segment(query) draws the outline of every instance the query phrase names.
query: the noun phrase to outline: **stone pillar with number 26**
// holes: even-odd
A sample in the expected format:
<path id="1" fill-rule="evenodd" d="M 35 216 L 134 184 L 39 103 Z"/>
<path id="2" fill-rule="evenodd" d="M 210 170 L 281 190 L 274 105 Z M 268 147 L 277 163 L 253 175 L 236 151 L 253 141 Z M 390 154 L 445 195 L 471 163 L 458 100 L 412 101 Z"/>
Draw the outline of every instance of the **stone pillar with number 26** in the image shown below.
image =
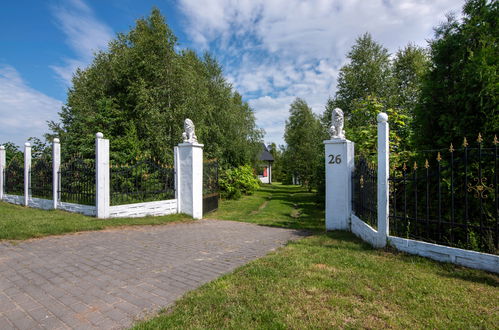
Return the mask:
<path id="1" fill-rule="evenodd" d="M 326 230 L 350 230 L 350 218 L 352 206 L 352 186 L 351 179 L 354 168 L 354 143 L 345 138 L 343 127 L 343 113 L 341 109 L 337 108 L 333 110 L 332 119 L 332 124 L 330 129 L 331 139 L 323 141 L 325 145 L 326 199 L 326 212 L 325 216 L 326 226 Z"/>

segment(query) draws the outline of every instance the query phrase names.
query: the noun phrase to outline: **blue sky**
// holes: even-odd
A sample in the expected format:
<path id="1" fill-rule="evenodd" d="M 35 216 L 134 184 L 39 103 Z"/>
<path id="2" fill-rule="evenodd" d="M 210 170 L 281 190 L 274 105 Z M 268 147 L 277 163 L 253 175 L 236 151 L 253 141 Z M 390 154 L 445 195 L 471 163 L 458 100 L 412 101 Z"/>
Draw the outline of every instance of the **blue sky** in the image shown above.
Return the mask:
<path id="1" fill-rule="evenodd" d="M 345 63 L 345 56 L 357 37 L 367 31 L 393 53 L 410 42 L 424 46 L 433 35 L 433 27 L 445 20 L 445 15 L 450 12 L 459 13 L 464 1 L 448 0 L 237 0 L 158 0 L 154 1 L 142 0 L 16 0 L 2 2 L 0 9 L 0 111 L 1 118 L 0 142 L 12 141 L 21 146 L 29 136 L 40 136 L 48 130 L 46 120 L 57 120 L 57 113 L 65 101 L 72 74 L 77 67 L 84 67 L 90 63 L 94 50 L 105 49 L 108 42 L 116 33 L 128 31 L 137 18 L 147 16 L 154 5 L 160 9 L 179 40 L 179 47 L 193 49 L 200 53 L 207 50 L 214 54 L 223 66 L 225 75 L 255 111 L 258 125 L 266 131 L 265 141 L 283 143 L 284 124 L 288 114 L 289 104 L 297 97 L 303 97 L 317 114 L 322 112 L 328 97 L 334 94 L 338 71 Z"/>

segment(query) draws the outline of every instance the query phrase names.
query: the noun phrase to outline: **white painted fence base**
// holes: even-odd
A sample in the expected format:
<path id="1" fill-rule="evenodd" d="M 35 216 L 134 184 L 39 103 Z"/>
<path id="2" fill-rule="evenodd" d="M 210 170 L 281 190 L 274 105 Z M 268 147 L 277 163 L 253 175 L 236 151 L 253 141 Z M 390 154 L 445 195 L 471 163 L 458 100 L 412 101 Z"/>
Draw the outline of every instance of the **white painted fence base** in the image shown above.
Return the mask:
<path id="1" fill-rule="evenodd" d="M 53 209 L 53 201 L 51 200 L 39 198 L 31 197 L 28 200 L 28 206 L 30 207 L 43 209 L 48 210 Z"/>
<path id="2" fill-rule="evenodd" d="M 89 216 L 96 216 L 97 214 L 97 210 L 95 206 L 79 204 L 72 203 L 66 202 L 58 202 L 57 207 L 58 209 L 74 213 L 78 213 Z"/>
<path id="3" fill-rule="evenodd" d="M 419 241 L 390 236 L 388 238 L 390 245 L 401 251 L 408 253 L 430 258 L 442 262 L 448 262 L 472 268 L 486 270 L 492 272 L 499 273 L 499 256 L 490 254 L 473 251 L 450 247 Z"/>
<path id="4" fill-rule="evenodd" d="M 378 232 L 368 224 L 363 221 L 354 214 L 352 212 L 351 219 L 351 226 L 350 230 L 358 237 L 367 242 L 373 246 L 378 248 L 384 246 L 384 244 L 380 244 Z"/>
<path id="5" fill-rule="evenodd" d="M 177 199 L 168 200 L 129 204 L 114 206 L 110 206 L 110 211 L 109 218 L 128 217 L 134 217 L 157 216 L 161 216 L 166 215 L 173 214 L 177 213 Z"/>
<path id="6" fill-rule="evenodd" d="M 20 205 L 24 205 L 24 196 L 18 195 L 3 194 L 3 200 L 6 202 L 13 204 Z"/>

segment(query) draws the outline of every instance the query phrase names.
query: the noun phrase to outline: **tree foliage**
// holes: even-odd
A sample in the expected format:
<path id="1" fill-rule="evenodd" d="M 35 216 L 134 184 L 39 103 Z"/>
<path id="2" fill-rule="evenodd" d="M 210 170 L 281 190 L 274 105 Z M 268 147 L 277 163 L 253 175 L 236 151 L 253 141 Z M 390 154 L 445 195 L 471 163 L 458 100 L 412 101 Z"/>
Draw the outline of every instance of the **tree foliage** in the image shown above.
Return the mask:
<path id="1" fill-rule="evenodd" d="M 79 152 L 93 156 L 93 144 L 95 133 L 100 130 L 111 143 L 111 160 L 128 162 L 139 154 L 147 155 L 166 162 L 171 162 L 173 146 L 181 141 L 184 118 L 191 118 L 196 126 L 196 134 L 201 143 L 205 142 L 205 153 L 208 158 L 217 158 L 221 164 L 238 165 L 253 162 L 259 147 L 262 132 L 256 128 L 254 113 L 248 105 L 223 77 L 222 69 L 214 58 L 207 53 L 201 58 L 191 50 L 176 51 L 177 39 L 166 23 L 158 8 L 153 10 L 149 17 L 137 20 L 136 26 L 127 33 L 121 33 L 109 43 L 108 51 L 98 52 L 89 67 L 83 70 L 78 70 L 73 78 L 73 86 L 69 89 L 67 102 L 60 113 L 60 123 L 51 122 L 50 126 L 55 135 L 59 136 L 65 153 Z"/>
<path id="2" fill-rule="evenodd" d="M 355 44 L 347 55 L 349 62 L 341 68 L 338 80 L 338 90 L 333 98 L 329 99 L 321 121 L 326 128 L 330 126 L 332 109 L 339 107 L 345 112 L 345 126 L 347 138 L 357 143 L 357 150 L 366 156 L 373 155 L 376 151 L 376 136 L 377 114 L 384 111 L 389 115 L 391 148 L 400 157 L 408 152 L 411 146 L 412 136 L 412 125 L 415 108 L 419 99 L 423 76 L 428 68 L 429 61 L 425 49 L 409 44 L 404 48 L 399 50 L 391 60 L 387 49 L 372 39 L 371 35 L 367 33 L 357 39 Z"/>
<path id="3" fill-rule="evenodd" d="M 343 66 L 340 70 L 338 78 L 337 90 L 334 100 L 334 107 L 340 107 L 344 112 L 348 119 L 354 109 L 354 102 L 365 99 L 369 96 L 374 96 L 387 101 L 390 90 L 391 67 L 388 50 L 372 39 L 372 36 L 368 33 L 365 34 L 356 39 L 355 43 L 347 55 L 349 63 Z"/>
<path id="4" fill-rule="evenodd" d="M 324 175 L 324 165 L 322 161 L 323 153 L 322 141 L 324 137 L 323 133 L 323 129 L 318 118 L 313 113 L 311 109 L 304 100 L 297 98 L 290 106 L 290 116 L 286 122 L 284 138 L 287 144 L 287 148 L 284 157 L 285 166 L 288 173 L 297 177 L 302 183 L 310 188 L 318 186 Z"/>
<path id="5" fill-rule="evenodd" d="M 453 142 L 455 146 L 460 144 L 465 136 L 476 135 L 480 132 L 490 141 L 499 130 L 499 105 L 498 101 L 499 91 L 498 69 L 499 53 L 498 43 L 499 29 L 498 19 L 499 15 L 499 2 L 482 0 L 468 0 L 463 9 L 463 20 L 459 21 L 453 17 L 448 17 L 448 21 L 435 29 L 435 38 L 430 42 L 431 50 L 432 66 L 424 80 L 421 96 L 421 104 L 417 107 L 416 118 L 416 140 L 422 148 L 430 148 L 446 146 Z"/>

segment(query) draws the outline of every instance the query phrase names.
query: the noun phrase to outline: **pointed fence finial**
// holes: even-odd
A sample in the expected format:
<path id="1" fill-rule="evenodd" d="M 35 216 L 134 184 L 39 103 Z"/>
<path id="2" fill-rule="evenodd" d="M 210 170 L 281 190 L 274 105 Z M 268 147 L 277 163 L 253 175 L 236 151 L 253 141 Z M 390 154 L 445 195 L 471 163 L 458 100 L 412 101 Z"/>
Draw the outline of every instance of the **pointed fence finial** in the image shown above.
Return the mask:
<path id="1" fill-rule="evenodd" d="M 468 143 L 466 137 L 464 137 L 463 143 L 463 147 L 466 147 L 464 148 L 468 147 Z"/>
<path id="2" fill-rule="evenodd" d="M 494 139 L 493 144 L 495 145 L 499 144 L 499 139 L 498 141 L 497 135 L 494 135 Z"/>
<path id="3" fill-rule="evenodd" d="M 405 161 L 403 164 L 402 170 L 403 168 L 404 173 L 407 169 L 407 167 Z"/>
<path id="4" fill-rule="evenodd" d="M 442 160 L 440 152 L 439 153 L 438 151 L 436 160 L 439 162 Z"/>
<path id="5" fill-rule="evenodd" d="M 418 166 L 417 168 L 417 163 L 415 160 L 414 164 L 413 168 L 415 169 L 413 170 L 417 170 Z"/>
<path id="6" fill-rule="evenodd" d="M 427 158 L 425 161 L 425 164 L 424 166 L 427 170 L 429 167 L 429 163 Z"/>
<path id="7" fill-rule="evenodd" d="M 478 135 L 477 141 L 478 143 L 482 143 L 483 141 L 481 134 L 480 132 Z"/>
<path id="8" fill-rule="evenodd" d="M 451 142 L 449 149 L 449 150 L 452 154 L 455 150 L 452 143 Z"/>

